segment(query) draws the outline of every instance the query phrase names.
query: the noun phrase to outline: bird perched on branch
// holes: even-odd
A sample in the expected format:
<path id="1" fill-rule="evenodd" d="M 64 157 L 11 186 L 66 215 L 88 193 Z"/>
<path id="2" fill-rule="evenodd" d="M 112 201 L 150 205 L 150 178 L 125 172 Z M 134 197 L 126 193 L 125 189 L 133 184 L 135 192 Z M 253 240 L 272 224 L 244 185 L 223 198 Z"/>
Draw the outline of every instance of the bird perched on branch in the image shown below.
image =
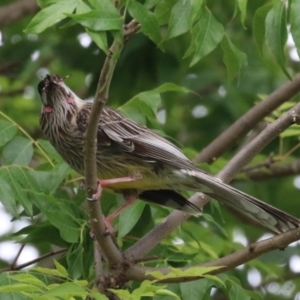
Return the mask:
<path id="1" fill-rule="evenodd" d="M 149 129 L 134 122 L 108 107 L 104 107 L 98 126 L 97 137 L 97 146 L 96 161 L 100 185 L 107 186 L 116 193 L 122 193 L 127 201 L 109 220 L 113 219 L 122 209 L 137 198 L 176 209 L 193 214 L 199 214 L 199 209 L 177 192 L 185 190 L 200 191 L 237 210 L 242 214 L 260 223 L 274 232 L 278 233 L 299 227 L 300 221 L 296 218 L 280 210 L 234 188 L 224 183 L 219 179 L 206 173 L 198 168 L 173 144 Z M 38 89 L 43 105 L 40 120 L 41 129 L 45 135 L 67 163 L 80 174 L 84 174 L 84 156 L 83 152 L 84 136 L 92 107 L 92 103 L 81 100 L 64 82 L 63 78 L 56 75 L 47 75 L 38 85 Z M 135 174 L 139 174 L 139 178 L 135 178 Z"/>

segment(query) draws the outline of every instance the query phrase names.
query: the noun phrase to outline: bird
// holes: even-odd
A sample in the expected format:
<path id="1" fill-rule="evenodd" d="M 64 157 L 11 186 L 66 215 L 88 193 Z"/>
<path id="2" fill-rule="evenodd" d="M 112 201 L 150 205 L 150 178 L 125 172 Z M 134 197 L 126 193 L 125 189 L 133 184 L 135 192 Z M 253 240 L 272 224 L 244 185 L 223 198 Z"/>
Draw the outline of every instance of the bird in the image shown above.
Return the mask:
<path id="1" fill-rule="evenodd" d="M 197 215 L 201 213 L 198 207 L 184 197 L 182 192 L 187 190 L 201 192 L 238 211 L 241 215 L 252 219 L 277 234 L 300 227 L 300 220 L 223 182 L 218 178 L 205 172 L 194 165 L 182 152 L 177 146 L 150 129 L 135 122 L 124 116 L 115 109 L 105 106 L 102 111 L 97 130 L 97 145 L 96 156 L 97 172 L 100 184 L 112 191 L 124 195 L 125 202 L 109 221 L 113 219 L 128 205 L 138 198 L 145 201 L 183 211 L 192 215 Z M 47 74 L 39 83 L 37 88 L 42 102 L 42 108 L 40 116 L 40 126 L 44 135 L 67 163 L 80 174 L 84 175 L 84 137 L 92 107 L 92 102 L 82 100 L 66 85 L 65 79 L 57 75 Z"/>

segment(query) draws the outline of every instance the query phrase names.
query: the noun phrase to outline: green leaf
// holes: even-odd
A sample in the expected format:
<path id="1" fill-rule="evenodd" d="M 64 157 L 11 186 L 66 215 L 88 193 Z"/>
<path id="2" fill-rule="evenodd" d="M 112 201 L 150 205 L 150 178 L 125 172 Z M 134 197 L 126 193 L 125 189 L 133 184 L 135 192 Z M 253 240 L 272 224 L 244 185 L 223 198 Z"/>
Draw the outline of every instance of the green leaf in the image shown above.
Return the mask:
<path id="1" fill-rule="evenodd" d="M 190 30 L 192 23 L 191 12 L 192 14 L 191 4 L 191 0 L 187 0 L 183 1 L 179 1 L 172 7 L 169 23 L 168 34 L 167 38 L 172 38 L 180 35 Z"/>
<path id="2" fill-rule="evenodd" d="M 44 296 L 50 296 L 63 297 L 67 296 L 72 297 L 78 296 L 79 297 L 86 297 L 87 295 L 87 291 L 82 287 L 74 282 L 67 282 L 55 286 L 46 292 L 41 295 Z"/>
<path id="3" fill-rule="evenodd" d="M 202 15 L 204 0 L 191 0 L 192 11 L 192 15 L 191 20 L 192 18 L 192 23 L 194 23 L 200 19 Z"/>
<path id="4" fill-rule="evenodd" d="M 31 160 L 33 154 L 33 150 L 32 141 L 26 138 L 19 136 L 17 136 L 6 145 L 3 150 L 3 164 L 6 165 L 14 164 L 27 166 Z"/>
<path id="5" fill-rule="evenodd" d="M 266 17 L 271 8 L 273 7 L 272 3 L 270 3 L 263 6 L 262 6 L 255 12 L 253 24 L 253 32 L 255 41 L 259 51 L 260 55 L 263 56 L 263 47 L 265 42 L 266 36 L 266 25 L 265 23 Z"/>
<path id="6" fill-rule="evenodd" d="M 232 283 L 229 294 L 230 299 L 233 300 L 241 300 L 239 299 L 247 300 L 251 300 L 251 299 L 246 290 L 245 290 L 240 286 L 234 283 Z"/>
<path id="7" fill-rule="evenodd" d="M 88 6 L 85 2 L 81 1 L 77 3 L 76 10 L 76 14 L 83 14 L 88 12 L 92 10 L 90 6 Z M 75 21 L 71 19 L 72 20 L 68 19 L 70 20 L 66 20 L 64 24 L 58 28 L 62 29 L 75 25 L 76 23 Z"/>
<path id="8" fill-rule="evenodd" d="M 224 236 L 224 237 L 228 237 L 228 235 L 225 229 L 216 222 L 211 215 L 207 214 L 202 214 L 203 218 L 207 221 L 213 223 Z"/>
<path id="9" fill-rule="evenodd" d="M 37 192 L 33 190 L 27 192 L 36 196 L 35 204 L 47 217 L 50 223 L 56 227 L 60 232 L 61 237 L 66 241 L 70 243 L 76 243 L 80 237 L 81 229 L 81 220 L 76 211 L 72 206 L 74 204 L 63 201 L 63 199 L 58 199 L 46 194 Z"/>
<path id="10" fill-rule="evenodd" d="M 4 145 L 14 137 L 17 132 L 17 127 L 13 124 L 6 121 L 0 119 L 0 146 L 2 146 Z"/>
<path id="11" fill-rule="evenodd" d="M 116 289 L 109 289 L 107 290 L 111 291 L 119 297 L 119 299 L 123 300 L 128 299 L 133 300 L 137 300 L 135 296 L 135 298 L 132 298 L 130 292 L 128 290 Z"/>
<path id="12" fill-rule="evenodd" d="M 202 250 L 207 253 L 210 257 L 214 259 L 218 259 L 218 255 L 217 254 L 212 247 L 208 244 L 201 241 L 199 241 L 199 244 Z"/>
<path id="13" fill-rule="evenodd" d="M 290 14 L 291 14 L 290 18 L 291 26 L 290 30 L 297 49 L 298 54 L 300 57 L 300 30 L 299 32 L 300 24 L 300 13 L 299 15 L 300 9 L 300 1 L 298 0 L 291 0 Z"/>
<path id="14" fill-rule="evenodd" d="M 39 187 L 33 178 L 28 174 L 28 170 L 20 166 L 15 165 L 11 166 L 0 167 L 0 176 L 6 180 L 10 187 L 13 193 L 14 198 L 20 202 L 28 215 L 32 215 L 32 208 L 33 200 L 35 199 L 35 195 L 29 195 L 24 191 L 25 189 L 37 191 Z"/>
<path id="15" fill-rule="evenodd" d="M 40 292 L 41 290 L 38 286 L 29 284 L 21 283 L 16 283 L 6 286 L 0 286 L 0 293 L 9 293 L 26 292 Z"/>
<path id="16" fill-rule="evenodd" d="M 108 299 L 105 295 L 101 294 L 98 292 L 93 292 L 88 295 L 91 299 L 102 300 L 108 300 Z"/>
<path id="17" fill-rule="evenodd" d="M 156 293 L 157 292 L 161 291 L 164 286 L 159 285 L 161 286 L 154 285 L 152 281 L 146 280 L 144 280 L 139 287 L 135 289 L 132 293 L 132 298 L 135 299 L 140 299 L 144 296 L 145 297 L 153 297 Z"/>
<path id="18" fill-rule="evenodd" d="M 184 87 L 181 87 L 175 84 L 171 83 L 166 83 L 152 90 L 140 93 L 135 96 L 129 100 L 123 105 L 118 109 L 123 112 L 128 116 L 133 119 L 137 122 L 141 124 L 146 124 L 146 120 L 145 118 L 146 116 L 151 123 L 155 125 L 157 121 L 156 115 L 158 109 L 161 104 L 161 98 L 160 94 L 166 92 L 179 92 L 188 93 L 192 91 Z"/>
<path id="19" fill-rule="evenodd" d="M 217 266 L 215 267 L 191 267 L 185 270 L 170 268 L 170 272 L 166 274 L 163 274 L 159 271 L 150 272 L 146 272 L 146 276 L 148 274 L 152 276 L 158 280 L 161 280 L 171 278 L 187 277 L 202 276 L 210 272 L 221 268 L 221 266 Z M 218 278 L 216 281 L 221 282 L 224 284 L 221 279 Z M 215 277 L 217 276 L 213 276 L 211 277 Z"/>
<path id="20" fill-rule="evenodd" d="M 207 279 L 200 279 L 202 280 L 190 281 L 192 282 L 179 283 L 182 296 L 182 298 L 186 300 L 203 299 L 204 295 L 205 295 L 206 291 L 210 291 L 213 286 L 215 286 L 215 282 L 211 280 Z"/>
<path id="21" fill-rule="evenodd" d="M 56 210 L 57 211 L 46 212 L 47 217 L 51 224 L 52 224 L 59 229 L 61 237 L 66 241 L 70 243 L 74 243 L 78 242 L 80 235 L 80 224 L 73 219 L 75 218 L 73 218 L 65 212 Z"/>
<path id="22" fill-rule="evenodd" d="M 45 287 L 47 285 L 42 281 L 40 280 L 36 277 L 30 274 L 26 273 L 22 274 L 12 275 L 10 277 L 14 280 L 24 283 L 41 287 Z"/>
<path id="23" fill-rule="evenodd" d="M 238 0 L 238 7 L 240 11 L 241 15 L 241 21 L 244 27 L 244 23 L 246 15 L 247 4 L 247 0 Z"/>
<path id="24" fill-rule="evenodd" d="M 119 230 L 118 239 L 120 239 L 128 233 L 129 233 L 131 229 L 135 226 L 139 219 L 142 214 L 143 211 L 146 204 L 144 201 L 136 201 L 122 213 L 119 218 Z"/>
<path id="25" fill-rule="evenodd" d="M 86 272 L 84 263 L 83 262 L 83 256 L 86 255 L 86 254 L 82 245 L 80 244 L 74 244 L 69 250 L 66 256 L 66 258 L 68 265 L 68 271 L 70 275 L 74 278 L 78 278 L 83 276 L 81 275 Z"/>
<path id="26" fill-rule="evenodd" d="M 258 292 L 250 291 L 247 290 L 247 294 L 248 294 L 251 300 L 263 300 L 263 298 Z"/>
<path id="27" fill-rule="evenodd" d="M 222 48 L 224 53 L 223 60 L 227 68 L 227 72 L 229 80 L 230 82 L 237 75 L 239 75 L 242 67 L 247 65 L 247 58 L 246 54 L 238 50 L 232 43 L 225 34 L 224 37 L 222 41 Z"/>
<path id="28" fill-rule="evenodd" d="M 155 89 L 156 91 L 160 93 L 169 92 L 178 92 L 189 93 L 193 93 L 193 91 L 187 88 L 177 85 L 173 83 L 165 83 Z"/>
<path id="29" fill-rule="evenodd" d="M 99 48 L 106 54 L 108 53 L 107 35 L 106 32 L 101 31 L 99 32 L 94 31 L 89 29 L 86 29 L 86 31 Z"/>
<path id="30" fill-rule="evenodd" d="M 1 299 L 6 300 L 30 300 L 25 295 L 14 291 L 10 292 L 1 293 Z M 4 272 L 0 274 L 0 286 L 3 287 L 10 287 L 15 281 L 11 278 L 10 273 L 6 272 Z"/>
<path id="31" fill-rule="evenodd" d="M 119 14 L 110 12 L 111 11 L 91 11 L 86 13 L 77 15 L 72 14 L 68 14 L 68 16 L 75 20 L 77 22 L 91 30 L 98 31 L 120 30 L 122 29 L 123 24 L 123 20 L 121 16 Z"/>
<path id="32" fill-rule="evenodd" d="M 55 167 L 48 171 L 38 171 L 31 169 L 29 170 L 29 174 L 34 178 L 37 183 L 39 187 L 38 191 L 44 192 L 48 194 L 52 194 L 55 192 L 62 182 L 66 177 L 70 171 L 71 169 L 69 165 L 64 162 L 61 163 L 55 166 Z"/>
<path id="33" fill-rule="evenodd" d="M 10 187 L 10 186 L 4 178 L 0 177 L 0 200 L 3 205 L 7 210 L 9 212 L 13 215 L 11 216 L 17 217 L 18 215 L 17 207 L 16 202 L 13 196 L 13 193 Z"/>
<path id="34" fill-rule="evenodd" d="M 141 28 L 142 32 L 150 38 L 156 45 L 160 46 L 162 39 L 160 32 L 159 24 L 157 19 L 155 15 L 151 12 L 145 8 L 145 6 L 134 0 L 129 2 L 128 9 L 131 15 L 141 24 Z"/>
<path id="35" fill-rule="evenodd" d="M 291 78 L 286 68 L 286 59 L 284 49 L 287 39 L 287 34 L 286 7 L 284 2 L 277 0 L 274 6 L 268 13 L 266 19 L 266 32 L 267 44 L 277 63 L 288 78 L 291 79 Z"/>
<path id="36" fill-rule="evenodd" d="M 151 90 L 149 91 L 140 93 L 132 98 L 118 109 L 122 111 L 129 116 L 137 122 L 141 124 L 146 124 L 145 116 L 154 123 L 156 122 L 156 113 L 161 101 L 160 93 L 155 90 Z"/>
<path id="37" fill-rule="evenodd" d="M 60 162 L 64 160 L 62 158 L 56 150 L 51 144 L 49 141 L 38 139 L 40 140 L 37 140 L 38 143 L 49 156 L 57 162 Z"/>
<path id="38" fill-rule="evenodd" d="M 82 14 L 88 12 L 92 10 L 91 7 L 84 2 L 83 1 L 79 1 L 79 3 L 77 5 L 76 10 L 76 14 Z"/>
<path id="39" fill-rule="evenodd" d="M 166 298 L 165 297 L 170 297 L 175 299 L 180 300 L 181 298 L 173 292 L 169 290 L 165 289 L 160 289 L 155 292 L 155 296 L 157 296 L 164 297 L 163 299 L 168 299 Z M 198 297 L 197 299 L 199 299 Z"/>
<path id="40" fill-rule="evenodd" d="M 66 247 L 69 245 L 60 237 L 59 230 L 51 224 L 50 224 L 49 220 L 42 223 L 35 225 L 31 225 L 23 228 L 17 232 L 12 235 L 14 236 L 18 236 L 25 235 L 25 237 L 18 242 L 23 243 L 34 243 L 39 244 L 44 243 L 53 244 L 62 247 Z M 45 232 L 47 232 L 47 235 L 45 235 Z"/>
<path id="41" fill-rule="evenodd" d="M 155 90 L 151 90 L 149 91 L 140 93 L 133 98 L 132 100 L 135 101 L 135 99 L 139 99 L 137 100 L 143 102 L 146 104 L 147 104 L 152 111 L 154 115 L 155 115 L 157 111 L 160 104 L 161 104 L 161 100 L 160 93 Z"/>
<path id="42" fill-rule="evenodd" d="M 161 2 L 163 1 L 160 0 L 146 0 L 144 4 L 144 6 L 148 9 L 150 9 L 154 7 L 155 6 L 156 6 Z"/>
<path id="43" fill-rule="evenodd" d="M 56 268 L 62 276 L 63 277 L 68 277 L 68 273 L 66 269 L 56 260 L 54 258 L 54 263 Z"/>
<path id="44" fill-rule="evenodd" d="M 298 137 L 300 133 L 300 130 L 299 125 L 292 125 L 283 132 L 280 135 L 281 138 L 291 137 L 292 136 L 296 136 Z"/>
<path id="45" fill-rule="evenodd" d="M 155 8 L 154 13 L 158 21 L 159 25 L 163 25 L 168 23 L 169 21 L 169 20 L 173 6 L 177 3 L 177 0 L 161 0 L 157 5 Z"/>
<path id="46" fill-rule="evenodd" d="M 192 30 L 192 41 L 190 46 L 186 52 L 184 58 L 194 53 L 190 66 L 192 66 L 198 62 L 202 58 L 216 48 L 216 47 L 221 41 L 223 37 L 224 33 L 224 29 L 222 25 L 215 19 L 209 10 L 205 9 L 200 19 L 194 26 Z"/>
<path id="47" fill-rule="evenodd" d="M 88 0 L 89 3 L 98 11 L 105 11 L 110 12 L 115 14 L 119 14 L 118 10 L 115 6 L 112 1 L 108 0 L 100 0 L 102 1 L 96 0 Z"/>
<path id="48" fill-rule="evenodd" d="M 61 20 L 66 18 L 66 14 L 68 13 L 72 13 L 75 9 L 77 4 L 77 0 L 61 0 L 52 5 L 45 8 L 38 12 L 33 18 L 28 25 L 24 31 L 26 32 L 24 33 L 40 33 L 49 27 L 53 26 L 55 23 Z"/>
<path id="49" fill-rule="evenodd" d="M 54 276 L 59 277 L 65 278 L 59 271 L 55 269 L 51 269 L 40 267 L 35 267 L 31 269 L 31 271 L 40 273 L 41 274 Z"/>

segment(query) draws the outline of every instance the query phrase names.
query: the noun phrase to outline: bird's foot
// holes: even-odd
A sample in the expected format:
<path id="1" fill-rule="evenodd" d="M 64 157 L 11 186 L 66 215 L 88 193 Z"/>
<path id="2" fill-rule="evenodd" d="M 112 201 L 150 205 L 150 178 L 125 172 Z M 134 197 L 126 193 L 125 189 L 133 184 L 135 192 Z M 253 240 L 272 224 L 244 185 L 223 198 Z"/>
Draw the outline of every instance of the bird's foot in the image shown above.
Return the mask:
<path id="1" fill-rule="evenodd" d="M 102 193 L 103 188 L 104 188 L 111 185 L 119 183 L 130 182 L 136 181 L 142 178 L 142 175 L 139 173 L 134 173 L 127 177 L 122 177 L 118 178 L 99 180 L 98 178 L 98 185 L 96 193 L 92 195 L 92 198 L 95 200 L 99 199 Z"/>

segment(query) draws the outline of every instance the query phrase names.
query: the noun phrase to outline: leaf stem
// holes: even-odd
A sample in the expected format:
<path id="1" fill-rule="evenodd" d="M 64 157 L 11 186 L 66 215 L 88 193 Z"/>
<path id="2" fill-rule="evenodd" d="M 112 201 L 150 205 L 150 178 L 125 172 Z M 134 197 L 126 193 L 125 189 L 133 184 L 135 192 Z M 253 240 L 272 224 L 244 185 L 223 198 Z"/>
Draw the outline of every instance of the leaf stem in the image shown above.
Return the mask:
<path id="1" fill-rule="evenodd" d="M 51 159 L 42 148 L 37 141 L 32 138 L 28 132 L 17 123 L 1 111 L 0 110 L 0 115 L 4 117 L 7 120 L 13 124 L 29 139 L 30 139 L 33 144 L 38 148 L 41 153 L 51 165 L 53 168 L 54 164 Z"/>

